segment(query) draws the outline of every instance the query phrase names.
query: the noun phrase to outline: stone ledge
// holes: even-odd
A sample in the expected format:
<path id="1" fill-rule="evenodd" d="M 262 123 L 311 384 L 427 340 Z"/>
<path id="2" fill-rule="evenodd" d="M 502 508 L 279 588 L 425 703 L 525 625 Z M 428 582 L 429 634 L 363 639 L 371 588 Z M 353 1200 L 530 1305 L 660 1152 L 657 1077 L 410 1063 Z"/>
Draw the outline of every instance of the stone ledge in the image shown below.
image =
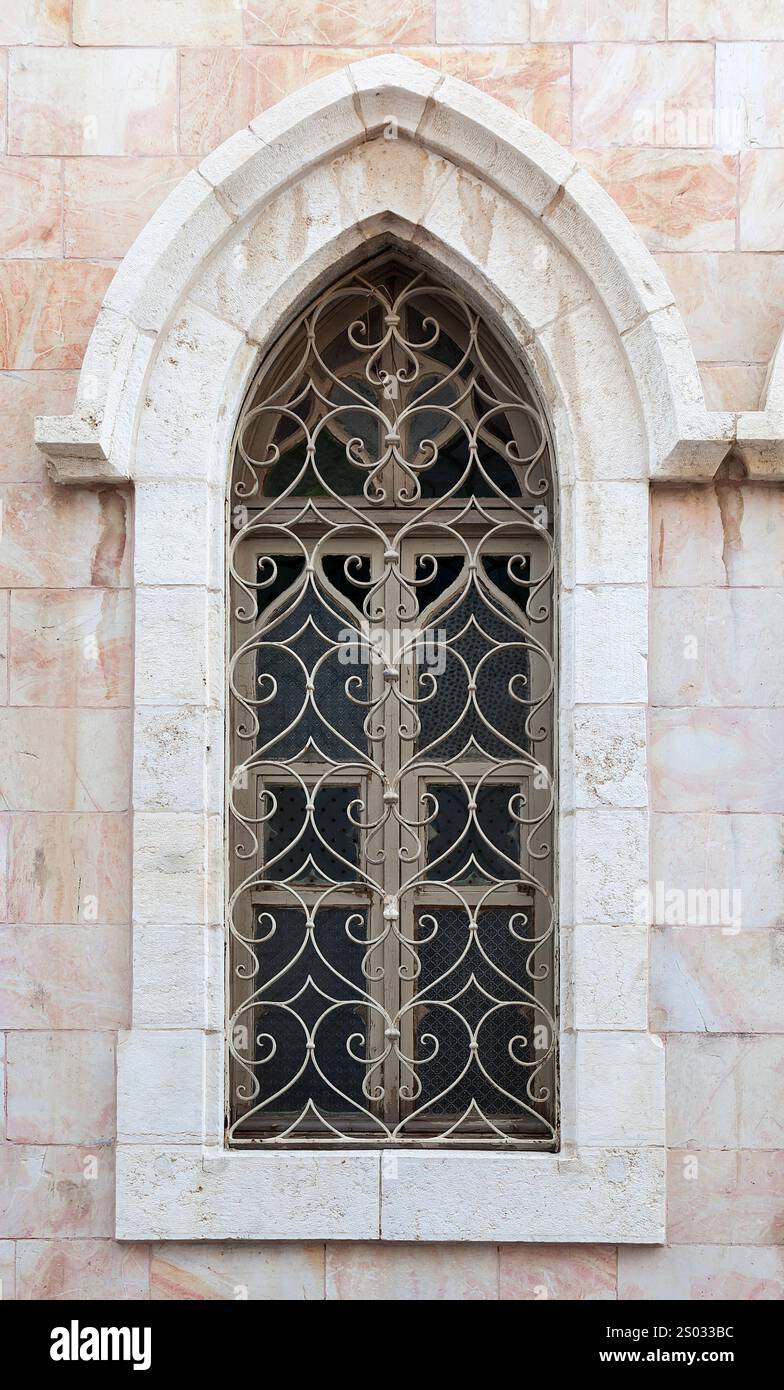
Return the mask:
<path id="1" fill-rule="evenodd" d="M 122 1240 L 259 1240 L 526 1241 L 653 1244 L 664 1243 L 665 1150 L 658 1147 L 586 1149 L 575 1155 L 414 1153 L 390 1149 L 383 1154 L 364 1151 L 239 1153 L 189 1146 L 163 1147 L 119 1145 L 117 1151 L 117 1239 Z"/>

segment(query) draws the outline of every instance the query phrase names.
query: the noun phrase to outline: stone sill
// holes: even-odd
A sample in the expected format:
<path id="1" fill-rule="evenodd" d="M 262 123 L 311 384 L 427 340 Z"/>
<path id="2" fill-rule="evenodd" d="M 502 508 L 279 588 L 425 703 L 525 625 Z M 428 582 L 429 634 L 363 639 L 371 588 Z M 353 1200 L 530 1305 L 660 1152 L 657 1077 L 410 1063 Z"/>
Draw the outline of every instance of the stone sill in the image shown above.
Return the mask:
<path id="1" fill-rule="evenodd" d="M 199 1146 L 118 1145 L 116 1237 L 120 1240 L 290 1240 L 540 1242 L 662 1244 L 665 1239 L 665 1151 L 662 1147 L 584 1148 L 570 1156 L 562 1154 L 403 1151 L 237 1152 Z"/>

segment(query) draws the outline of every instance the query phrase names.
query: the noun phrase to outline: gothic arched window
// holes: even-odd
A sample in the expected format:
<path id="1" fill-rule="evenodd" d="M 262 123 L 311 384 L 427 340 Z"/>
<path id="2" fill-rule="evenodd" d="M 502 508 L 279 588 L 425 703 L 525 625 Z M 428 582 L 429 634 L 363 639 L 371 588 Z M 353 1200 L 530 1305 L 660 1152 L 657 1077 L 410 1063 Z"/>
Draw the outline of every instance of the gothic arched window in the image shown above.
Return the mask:
<path id="1" fill-rule="evenodd" d="M 554 834 L 555 620 L 554 494 L 549 430 L 523 366 L 464 296 L 397 251 L 387 250 L 319 295 L 290 325 L 261 363 L 238 424 L 230 499 L 229 618 L 229 1143 L 279 1146 L 349 1144 L 556 1147 Z"/>

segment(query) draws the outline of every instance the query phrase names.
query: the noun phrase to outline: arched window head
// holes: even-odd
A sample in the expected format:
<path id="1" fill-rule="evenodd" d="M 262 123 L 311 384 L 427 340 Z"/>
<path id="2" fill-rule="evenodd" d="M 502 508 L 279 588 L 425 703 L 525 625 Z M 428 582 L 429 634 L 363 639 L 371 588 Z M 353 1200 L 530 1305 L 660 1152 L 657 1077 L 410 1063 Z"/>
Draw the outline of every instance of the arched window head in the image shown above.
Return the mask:
<path id="1" fill-rule="evenodd" d="M 230 500 L 229 629 L 229 1142 L 235 1145 L 556 1146 L 554 833 L 555 616 L 554 495 L 549 432 L 522 363 L 461 293 L 397 252 L 387 251 L 325 290 L 293 321 L 261 364 L 238 423 Z"/>

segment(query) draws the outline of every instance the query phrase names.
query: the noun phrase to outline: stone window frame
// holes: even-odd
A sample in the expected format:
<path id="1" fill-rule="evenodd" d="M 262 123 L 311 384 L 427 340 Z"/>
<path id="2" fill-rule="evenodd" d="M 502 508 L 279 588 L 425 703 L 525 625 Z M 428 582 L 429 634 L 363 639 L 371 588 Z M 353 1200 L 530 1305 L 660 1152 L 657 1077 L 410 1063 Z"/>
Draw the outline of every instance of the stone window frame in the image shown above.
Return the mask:
<path id="1" fill-rule="evenodd" d="M 566 151 L 489 96 L 396 55 L 360 61 L 287 98 L 219 148 L 181 182 L 137 239 L 110 286 L 89 343 L 73 415 L 37 421 L 37 439 L 62 483 L 132 483 L 135 491 L 135 647 L 132 1026 L 119 1040 L 116 1234 L 119 1239 L 447 1240 L 658 1243 L 665 1238 L 664 1046 L 648 1025 L 648 921 L 640 912 L 649 876 L 646 744 L 649 486 L 652 479 L 709 479 L 731 447 L 742 449 L 749 471 L 767 475 L 781 468 L 779 391 L 769 410 L 741 417 L 706 411 L 691 346 L 665 280 L 625 217 Z M 561 513 L 560 673 L 561 1149 L 558 1153 L 227 1150 L 224 1146 L 224 851 L 224 554 L 226 492 L 234 424 L 261 354 L 288 317 L 334 275 L 389 239 L 411 246 L 480 301 L 502 334 L 525 351 L 553 427 Z"/>

